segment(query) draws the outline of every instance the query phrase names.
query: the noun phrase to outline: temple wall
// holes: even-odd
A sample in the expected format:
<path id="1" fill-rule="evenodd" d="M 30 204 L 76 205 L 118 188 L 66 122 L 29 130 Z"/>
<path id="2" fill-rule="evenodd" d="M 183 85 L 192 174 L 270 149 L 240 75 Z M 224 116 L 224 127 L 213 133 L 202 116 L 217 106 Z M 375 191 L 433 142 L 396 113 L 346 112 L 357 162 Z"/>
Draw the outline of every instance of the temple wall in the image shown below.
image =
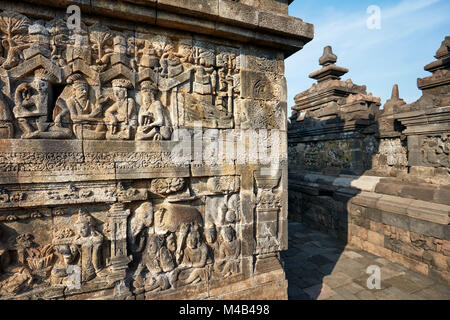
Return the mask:
<path id="1" fill-rule="evenodd" d="M 313 26 L 287 14 L 288 1 L 174 1 L 170 0 L 86 1 L 2 1 L 0 5 L 0 134 L 0 299 L 287 299 L 287 282 L 279 260 L 279 251 L 287 249 L 287 174 L 286 81 L 284 77 L 284 59 L 313 38 Z M 272 162 L 253 161 L 259 154 L 275 152 L 271 144 L 260 144 L 255 153 L 251 146 L 255 135 L 267 141 L 277 141 L 278 151 Z M 73 29 L 72 14 L 66 14 L 67 6 L 75 4 L 81 9 L 80 26 Z M 280 3 L 279 10 L 273 14 L 274 3 Z"/>
<path id="2" fill-rule="evenodd" d="M 423 90 L 422 98 L 411 104 L 406 104 L 399 96 L 398 86 L 394 86 L 392 96 L 380 110 L 380 99 L 366 93 L 366 87 L 353 84 L 351 80 L 341 81 L 339 77 L 349 70 L 335 65 L 336 55 L 326 49 L 320 61 L 324 68 L 310 75 L 319 82 L 296 96 L 288 134 L 289 174 L 289 217 L 333 235 L 356 247 L 401 264 L 411 269 L 436 278 L 446 283 L 450 281 L 450 219 L 450 197 L 449 140 L 450 124 L 448 55 L 450 44 L 447 37 L 436 54 L 436 61 L 424 67 L 434 75 L 418 80 L 419 89 Z"/>

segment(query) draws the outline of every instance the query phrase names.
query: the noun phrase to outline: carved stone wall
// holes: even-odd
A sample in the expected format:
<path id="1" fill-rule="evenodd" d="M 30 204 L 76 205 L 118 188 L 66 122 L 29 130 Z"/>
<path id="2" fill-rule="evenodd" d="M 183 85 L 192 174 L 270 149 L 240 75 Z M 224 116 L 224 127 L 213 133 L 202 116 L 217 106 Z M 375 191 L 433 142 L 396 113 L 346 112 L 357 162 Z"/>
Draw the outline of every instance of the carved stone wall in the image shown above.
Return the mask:
<path id="1" fill-rule="evenodd" d="M 258 8 L 252 1 L 128 1 L 119 3 L 115 1 L 60 1 L 53 3 L 31 0 L 18 3 L 3 0 L 0 6 L 0 233 L 0 299 L 124 299 L 287 298 L 287 285 L 278 252 L 287 248 L 287 184 L 286 85 L 284 75 L 284 58 L 312 39 L 312 26 L 287 15 L 287 0 L 275 15 L 270 10 L 276 1 L 266 0 Z M 280 138 L 281 154 L 270 173 L 263 173 L 264 165 L 238 159 L 242 154 L 219 153 L 218 145 L 248 146 L 244 135 L 261 129 L 275 130 Z M 66 8 L 71 4 L 79 5 L 82 13 L 80 28 L 71 28 Z M 244 18 L 246 14 L 256 14 L 256 26 Z M 281 32 L 283 23 L 297 26 Z M 272 26 L 266 24 L 268 18 L 277 23 Z M 280 48 L 287 36 L 291 41 Z M 269 39 L 261 43 L 257 37 Z"/>
<path id="2" fill-rule="evenodd" d="M 289 152 L 289 216 L 345 240 L 352 245 L 448 283 L 450 279 L 450 224 L 449 113 L 449 64 L 450 42 L 447 36 L 435 56 L 437 60 L 424 67 L 434 75 L 418 80 L 418 87 L 423 90 L 422 98 L 411 104 L 406 104 L 399 96 L 398 86 L 394 85 L 391 98 L 384 105 L 382 110 L 378 110 L 379 99 L 366 94 L 364 86 L 354 85 L 350 80 L 342 81 L 338 78 L 349 70 L 335 65 L 337 58 L 328 46 L 319 61 L 323 68 L 311 74 L 319 82 L 296 96 L 288 134 Z"/>

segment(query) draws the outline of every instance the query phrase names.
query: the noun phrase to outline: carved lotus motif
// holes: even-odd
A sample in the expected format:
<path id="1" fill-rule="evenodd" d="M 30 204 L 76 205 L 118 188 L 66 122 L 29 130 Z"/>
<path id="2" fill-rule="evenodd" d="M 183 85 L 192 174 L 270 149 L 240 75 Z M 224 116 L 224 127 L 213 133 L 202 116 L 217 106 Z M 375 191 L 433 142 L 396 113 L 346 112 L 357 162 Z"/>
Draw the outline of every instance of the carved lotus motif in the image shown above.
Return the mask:
<path id="1" fill-rule="evenodd" d="M 6 221 L 14 221 L 18 220 L 18 217 L 14 215 L 9 215 L 6 217 Z"/>
<path id="2" fill-rule="evenodd" d="M 11 201 L 17 202 L 25 199 L 25 193 L 21 192 L 15 192 L 17 193 L 13 193 L 10 198 Z"/>
<path id="3" fill-rule="evenodd" d="M 39 218 L 43 217 L 43 214 L 39 212 L 34 212 L 30 214 L 30 218 Z"/>
<path id="4" fill-rule="evenodd" d="M 278 209 L 280 206 L 280 197 L 274 194 L 271 190 L 265 189 L 258 193 L 257 202 L 257 208 L 260 209 Z"/>
<path id="5" fill-rule="evenodd" d="M 0 203 L 4 203 L 9 201 L 10 199 L 9 194 L 7 190 L 3 188 L 0 188 Z"/>
<path id="6" fill-rule="evenodd" d="M 30 269 L 32 273 L 43 277 L 47 277 L 52 267 L 55 260 L 54 249 L 52 244 L 48 244 L 43 247 L 37 248 L 29 248 L 25 251 L 27 251 L 27 260 L 26 258 L 27 265 Z"/>
<path id="7" fill-rule="evenodd" d="M 177 192 L 183 189 L 185 184 L 185 182 L 183 178 L 169 178 L 165 179 L 154 179 L 151 183 L 151 191 L 157 194 L 164 195 L 166 195 Z"/>
<path id="8" fill-rule="evenodd" d="M 75 236 L 75 234 L 73 230 L 69 228 L 65 228 L 56 232 L 54 236 L 54 239 L 58 239 L 58 240 L 62 239 L 71 238 Z"/>

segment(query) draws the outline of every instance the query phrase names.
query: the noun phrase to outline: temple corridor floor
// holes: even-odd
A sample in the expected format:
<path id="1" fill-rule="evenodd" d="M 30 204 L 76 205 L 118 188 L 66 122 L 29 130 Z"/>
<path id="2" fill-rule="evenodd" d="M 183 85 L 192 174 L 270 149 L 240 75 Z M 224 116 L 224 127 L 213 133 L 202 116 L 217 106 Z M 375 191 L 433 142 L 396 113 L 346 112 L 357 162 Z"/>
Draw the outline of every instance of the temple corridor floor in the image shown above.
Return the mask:
<path id="1" fill-rule="evenodd" d="M 291 300 L 321 300 L 325 299 L 338 300 L 425 300 L 431 299 L 450 300 L 450 286 L 449 286 L 380 257 L 351 247 L 333 237 L 294 221 L 289 221 L 289 249 L 282 253 L 282 257 L 288 281 L 288 295 Z M 381 275 L 381 289 L 367 289 L 367 279 L 372 275 L 366 273 L 367 267 L 373 265 L 379 266 Z"/>

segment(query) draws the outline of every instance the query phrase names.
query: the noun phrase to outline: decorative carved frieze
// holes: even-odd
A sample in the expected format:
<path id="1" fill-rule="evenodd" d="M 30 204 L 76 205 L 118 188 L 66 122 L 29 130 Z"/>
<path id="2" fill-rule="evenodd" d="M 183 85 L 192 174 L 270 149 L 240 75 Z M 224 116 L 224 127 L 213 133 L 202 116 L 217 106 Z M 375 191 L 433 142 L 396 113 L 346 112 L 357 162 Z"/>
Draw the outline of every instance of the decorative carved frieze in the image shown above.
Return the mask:
<path id="1" fill-rule="evenodd" d="M 204 126 L 212 128 L 232 128 L 236 101 L 240 99 L 240 49 L 187 39 L 172 39 L 162 34 L 133 34 L 126 31 L 118 32 L 99 22 L 91 26 L 82 25 L 80 30 L 69 29 L 64 18 L 46 22 L 32 20 L 19 13 L 6 11 L 1 14 L 0 27 L 5 46 L 0 55 L 0 68 L 2 92 L 0 97 L 2 138 L 43 139 L 121 140 L 170 140 L 173 127 L 178 125 L 193 126 L 195 121 L 201 121 Z"/>

